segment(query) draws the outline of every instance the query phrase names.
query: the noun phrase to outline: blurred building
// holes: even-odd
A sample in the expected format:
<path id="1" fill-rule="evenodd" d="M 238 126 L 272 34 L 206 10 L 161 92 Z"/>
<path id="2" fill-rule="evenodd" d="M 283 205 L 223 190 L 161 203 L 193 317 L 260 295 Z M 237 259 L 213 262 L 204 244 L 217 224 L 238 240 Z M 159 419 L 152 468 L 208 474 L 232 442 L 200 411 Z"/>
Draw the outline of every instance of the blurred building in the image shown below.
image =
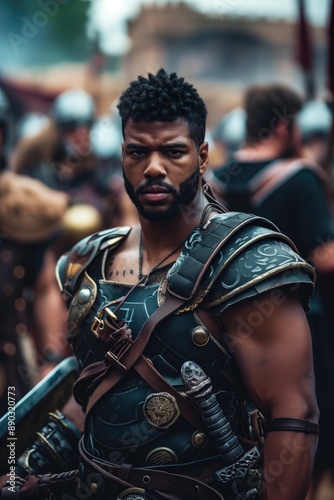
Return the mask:
<path id="1" fill-rule="evenodd" d="M 127 80 L 135 78 L 140 74 L 156 70 L 162 66 L 171 71 L 175 71 L 195 82 L 206 100 L 210 109 L 211 101 L 217 104 L 212 107 L 211 121 L 215 121 L 219 114 L 236 106 L 241 92 L 246 85 L 271 81 L 291 84 L 298 90 L 303 91 L 304 80 L 302 72 L 296 61 L 296 23 L 291 21 L 233 16 L 209 15 L 201 13 L 181 2 L 162 5 L 154 4 L 143 6 L 138 16 L 128 23 L 128 31 L 131 42 L 131 48 L 122 61 Z M 316 87 L 319 92 L 324 87 L 326 50 L 326 35 L 324 27 L 312 26 L 313 49 L 315 65 Z"/>
<path id="2" fill-rule="evenodd" d="M 11 75 L 10 88 L 14 90 L 13 103 L 19 102 L 18 95 L 22 94 L 26 101 L 27 95 L 21 87 L 27 87 L 31 97 L 33 91 L 48 97 L 72 87 L 82 87 L 95 97 L 100 115 L 106 114 L 110 109 L 110 103 L 116 100 L 129 81 L 140 75 L 164 67 L 169 71 L 176 71 L 194 83 L 205 100 L 209 111 L 208 122 L 209 127 L 214 127 L 224 114 L 241 104 L 241 97 L 244 89 L 248 84 L 275 82 L 288 83 L 300 91 L 304 91 L 304 75 L 296 59 L 297 47 L 297 36 L 296 21 L 239 16 L 238 9 L 234 9 L 235 14 L 222 15 L 218 5 L 225 3 L 217 1 L 217 12 L 213 14 L 204 14 L 184 3 L 153 3 L 142 6 L 137 16 L 128 22 L 128 35 L 131 41 L 129 52 L 118 58 L 100 54 L 96 57 L 85 50 L 87 62 L 59 61 L 58 65 L 52 62 L 38 66 L 22 67 L 19 76 Z M 312 25 L 312 34 L 316 93 L 321 96 L 325 91 L 325 71 L 327 35 L 325 27 Z M 38 33 L 26 46 L 33 49 L 42 33 Z M 24 111 L 36 111 L 33 104 Z M 0 78 L 7 75 L 0 71 Z M 102 55 L 105 59 L 100 61 Z"/>

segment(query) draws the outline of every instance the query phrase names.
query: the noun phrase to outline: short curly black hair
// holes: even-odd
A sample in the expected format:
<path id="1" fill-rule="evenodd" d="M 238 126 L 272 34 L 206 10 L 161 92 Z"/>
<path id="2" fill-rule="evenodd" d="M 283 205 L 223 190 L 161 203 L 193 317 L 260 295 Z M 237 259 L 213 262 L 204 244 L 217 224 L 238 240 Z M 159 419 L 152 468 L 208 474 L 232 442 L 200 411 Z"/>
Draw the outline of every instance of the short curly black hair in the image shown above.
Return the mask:
<path id="1" fill-rule="evenodd" d="M 186 82 L 184 78 L 178 76 L 175 72 L 168 74 L 162 67 L 156 74 L 156 75 L 149 73 L 147 77 L 140 76 L 129 84 L 128 88 L 122 93 L 117 106 L 122 122 L 123 136 L 125 125 L 130 117 L 134 122 L 143 121 L 163 121 L 170 122 L 180 118 L 188 125 L 191 137 L 197 148 L 203 143 L 205 136 L 207 110 L 204 102 L 192 84 Z"/>

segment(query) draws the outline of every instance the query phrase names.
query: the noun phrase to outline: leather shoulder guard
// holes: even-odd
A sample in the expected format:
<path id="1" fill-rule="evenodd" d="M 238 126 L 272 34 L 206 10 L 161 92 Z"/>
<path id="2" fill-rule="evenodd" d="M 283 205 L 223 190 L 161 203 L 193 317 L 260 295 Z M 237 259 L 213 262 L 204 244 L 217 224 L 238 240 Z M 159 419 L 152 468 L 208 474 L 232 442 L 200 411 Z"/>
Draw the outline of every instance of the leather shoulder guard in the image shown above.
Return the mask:
<path id="1" fill-rule="evenodd" d="M 297 249 L 290 239 L 279 231 L 275 225 L 266 219 L 254 215 L 236 212 L 229 212 L 212 217 L 204 228 L 197 228 L 190 236 L 181 255 L 169 272 L 167 277 L 168 283 L 167 290 L 172 295 L 185 298 L 189 301 L 182 310 L 195 309 L 201 302 L 203 307 L 212 307 L 225 302 L 225 307 L 245 297 L 245 291 L 253 289 L 253 294 L 257 294 L 266 289 L 275 288 L 284 284 L 303 283 L 308 285 L 304 303 L 310 297 L 313 291 L 315 275 L 314 269 L 300 257 Z"/>
<path id="2" fill-rule="evenodd" d="M 108 247 L 111 249 L 117 245 L 122 239 L 128 235 L 132 228 L 125 226 L 106 230 L 95 233 L 81 240 L 66 254 L 60 257 L 56 266 L 56 275 L 59 286 L 64 297 L 67 301 L 72 299 L 78 283 L 83 276 L 86 269 L 97 255 Z"/>

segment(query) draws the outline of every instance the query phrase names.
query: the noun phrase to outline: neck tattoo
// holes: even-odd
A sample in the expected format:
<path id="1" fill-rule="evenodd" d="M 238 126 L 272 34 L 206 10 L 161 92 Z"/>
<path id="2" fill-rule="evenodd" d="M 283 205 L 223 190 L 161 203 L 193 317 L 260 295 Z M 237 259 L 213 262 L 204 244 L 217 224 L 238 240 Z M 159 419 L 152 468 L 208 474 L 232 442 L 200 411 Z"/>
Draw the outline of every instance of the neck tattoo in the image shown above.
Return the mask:
<path id="1" fill-rule="evenodd" d="M 146 279 L 157 269 L 170 257 L 175 253 L 183 246 L 184 242 L 180 244 L 173 250 L 169 253 L 160 261 L 155 265 L 149 273 L 145 275 L 142 273 L 143 257 L 143 247 L 142 232 L 140 231 L 139 251 L 138 264 L 139 271 L 138 278 L 140 280 Z"/>

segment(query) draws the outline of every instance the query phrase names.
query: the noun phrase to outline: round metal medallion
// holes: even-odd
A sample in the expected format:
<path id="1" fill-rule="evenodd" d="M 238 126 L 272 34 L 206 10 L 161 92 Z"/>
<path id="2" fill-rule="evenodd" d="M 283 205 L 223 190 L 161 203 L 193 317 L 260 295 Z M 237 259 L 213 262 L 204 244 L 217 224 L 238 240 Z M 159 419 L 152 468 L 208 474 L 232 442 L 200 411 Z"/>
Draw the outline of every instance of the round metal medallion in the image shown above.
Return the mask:
<path id="1" fill-rule="evenodd" d="M 133 488 L 129 488 L 125 490 L 117 496 L 117 500 L 147 500 L 147 497 L 144 495 L 145 491 L 144 489 L 135 487 Z"/>
<path id="2" fill-rule="evenodd" d="M 168 428 L 177 421 L 181 414 L 179 407 L 175 398 L 171 394 L 164 392 L 159 393 L 154 393 L 149 395 L 146 399 L 143 407 L 143 411 L 146 419 L 152 426 L 161 429 L 166 429 Z"/>

